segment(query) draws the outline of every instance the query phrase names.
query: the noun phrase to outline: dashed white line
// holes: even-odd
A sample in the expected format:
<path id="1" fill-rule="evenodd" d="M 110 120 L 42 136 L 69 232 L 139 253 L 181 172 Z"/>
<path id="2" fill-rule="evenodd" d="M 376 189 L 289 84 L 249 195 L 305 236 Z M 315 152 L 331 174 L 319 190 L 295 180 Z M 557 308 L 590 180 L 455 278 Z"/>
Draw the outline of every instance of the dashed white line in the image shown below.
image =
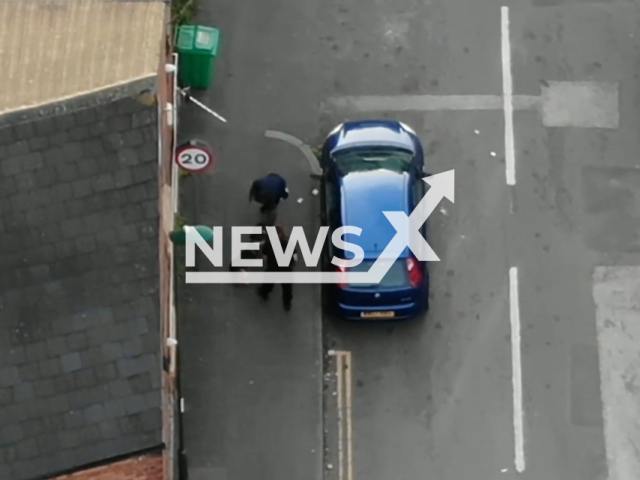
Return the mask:
<path id="1" fill-rule="evenodd" d="M 339 471 L 339 480 L 353 480 L 353 454 L 352 447 L 353 443 L 352 420 L 352 369 L 351 352 L 335 352 L 336 358 L 336 366 L 337 388 L 338 425 L 339 435 L 338 439 Z"/>
<path id="2" fill-rule="evenodd" d="M 513 391 L 513 416 L 514 432 L 515 454 L 515 467 L 517 472 L 523 472 L 525 468 L 524 443 L 524 424 L 522 384 L 521 345 L 519 301 L 518 282 L 518 271 L 517 267 L 511 267 L 509 271 L 510 324 L 511 328 L 512 377 Z"/>
<path id="3" fill-rule="evenodd" d="M 514 136 L 513 113 L 513 98 L 510 39 L 509 18 L 509 8 L 504 5 L 501 9 L 501 40 L 502 62 L 503 98 L 503 106 L 505 126 L 505 151 L 506 181 L 508 185 L 515 185 L 516 181 L 515 168 L 515 151 Z"/>
<path id="4" fill-rule="evenodd" d="M 355 110 L 359 112 L 379 112 L 383 111 L 398 112 L 407 112 L 416 111 L 420 112 L 433 111 L 489 111 L 500 110 L 504 108 L 502 95 L 400 95 L 386 96 L 377 95 L 373 96 L 357 96 L 331 97 L 326 101 L 326 105 L 332 108 L 348 110 Z M 512 100 L 513 110 L 535 110 L 540 108 L 541 97 L 530 95 L 513 95 Z"/>

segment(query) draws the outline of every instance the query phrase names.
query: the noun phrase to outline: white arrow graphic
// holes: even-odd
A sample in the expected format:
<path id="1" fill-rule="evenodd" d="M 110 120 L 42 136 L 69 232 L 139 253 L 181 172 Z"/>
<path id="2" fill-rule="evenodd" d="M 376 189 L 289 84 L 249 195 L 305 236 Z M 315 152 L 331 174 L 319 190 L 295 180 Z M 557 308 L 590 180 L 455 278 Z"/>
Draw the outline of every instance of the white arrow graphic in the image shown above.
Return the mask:
<path id="1" fill-rule="evenodd" d="M 408 218 L 404 212 L 383 212 L 397 232 L 410 231 L 409 247 L 418 260 L 423 261 L 439 261 L 439 258 L 421 234 L 419 230 L 436 208 L 442 198 L 446 198 L 454 204 L 454 195 L 455 173 L 453 169 L 430 177 L 423 178 L 423 181 L 431 186 L 427 193 L 419 203 Z"/>
<path id="2" fill-rule="evenodd" d="M 373 284 L 380 283 L 393 264 L 408 246 L 419 261 L 439 261 L 439 258 L 421 234 L 420 229 L 439 204 L 442 199 L 446 198 L 453 203 L 455 178 L 454 169 L 422 179 L 431 187 L 409 217 L 403 212 L 383 212 L 396 231 L 393 238 L 378 258 L 369 271 L 365 272 L 263 272 L 186 272 L 185 283 L 248 283 L 252 284 L 271 283 L 326 284 L 346 283 L 353 284 Z M 188 235 L 200 235 L 196 230 L 188 231 Z"/>
<path id="3" fill-rule="evenodd" d="M 420 233 L 420 229 L 444 197 L 454 203 L 455 175 L 454 169 L 429 177 L 422 178 L 425 182 L 431 186 L 427 193 L 419 203 L 409 217 L 403 212 L 383 212 L 398 233 L 394 237 L 368 272 L 349 274 L 354 276 L 347 279 L 351 283 L 379 283 L 405 248 L 409 247 L 419 261 L 439 261 L 440 259 Z M 400 232 L 409 232 L 409 243 L 407 244 L 404 237 Z"/>

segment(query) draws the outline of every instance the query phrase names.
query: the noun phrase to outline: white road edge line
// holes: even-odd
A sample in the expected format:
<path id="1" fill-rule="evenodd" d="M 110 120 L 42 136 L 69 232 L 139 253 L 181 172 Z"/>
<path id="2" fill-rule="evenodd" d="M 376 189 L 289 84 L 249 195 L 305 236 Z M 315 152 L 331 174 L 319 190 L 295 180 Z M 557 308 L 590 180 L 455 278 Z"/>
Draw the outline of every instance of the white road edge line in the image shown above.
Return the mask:
<path id="1" fill-rule="evenodd" d="M 503 98 L 503 106 L 505 126 L 505 153 L 506 181 L 508 185 L 515 185 L 516 181 L 515 174 L 515 150 L 514 135 L 513 112 L 513 87 L 511 64 L 510 34 L 509 23 L 509 8 L 505 6 L 501 6 L 501 40 L 502 62 Z"/>
<path id="2" fill-rule="evenodd" d="M 524 424 L 522 384 L 521 345 L 518 281 L 518 271 L 517 267 L 511 267 L 509 271 L 510 316 L 511 334 L 512 372 L 513 396 L 513 416 L 514 432 L 515 454 L 515 465 L 516 471 L 520 473 L 525 470 L 524 441 Z"/>
<path id="3" fill-rule="evenodd" d="M 347 480 L 353 480 L 353 443 L 352 420 L 352 396 L 353 398 L 352 385 L 353 381 L 352 376 L 352 357 L 350 351 L 345 353 L 347 370 L 346 375 L 346 390 L 347 428 L 346 437 L 347 443 Z"/>
<path id="4" fill-rule="evenodd" d="M 309 164 L 312 174 L 318 175 L 322 174 L 322 169 L 316 156 L 310 146 L 299 139 L 289 134 L 278 131 L 266 130 L 263 135 L 268 138 L 280 140 L 290 144 L 298 148 L 307 160 Z"/>
<path id="5" fill-rule="evenodd" d="M 382 111 L 401 112 L 452 111 L 485 111 L 502 110 L 504 106 L 503 95 L 395 95 L 393 96 L 355 96 L 331 97 L 324 103 L 332 108 L 355 110 L 362 112 L 378 112 Z M 512 95 L 512 101 L 513 109 L 527 111 L 540 109 L 543 99 L 541 95 Z"/>
<path id="6" fill-rule="evenodd" d="M 338 421 L 338 460 L 339 474 L 338 476 L 339 480 L 344 480 L 344 441 L 343 420 L 344 422 L 343 413 L 343 394 L 344 396 L 343 387 L 344 389 L 343 364 L 344 356 L 341 352 L 336 354 L 336 367 L 337 389 L 337 399 Z"/>
<path id="7" fill-rule="evenodd" d="M 353 480 L 353 454 L 352 411 L 352 361 L 351 352 L 345 351 L 334 352 L 336 361 L 337 397 L 338 419 L 338 463 L 339 469 L 338 476 L 338 480 Z"/>

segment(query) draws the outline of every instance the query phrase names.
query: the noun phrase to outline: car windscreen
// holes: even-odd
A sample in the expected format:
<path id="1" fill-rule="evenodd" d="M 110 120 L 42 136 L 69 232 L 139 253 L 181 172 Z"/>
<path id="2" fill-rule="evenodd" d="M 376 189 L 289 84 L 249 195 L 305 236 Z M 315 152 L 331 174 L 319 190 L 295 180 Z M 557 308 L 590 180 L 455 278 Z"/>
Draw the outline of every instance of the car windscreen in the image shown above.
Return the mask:
<path id="1" fill-rule="evenodd" d="M 339 152 L 334 155 L 333 159 L 341 174 L 346 175 L 350 173 L 360 172 L 384 169 L 399 173 L 408 171 L 414 155 L 408 151 L 388 149 L 372 149 L 370 150 L 354 150 L 343 152 Z"/>
<path id="2" fill-rule="evenodd" d="M 361 283 L 353 284 L 349 284 L 350 288 L 361 288 L 366 289 L 378 287 L 389 288 L 394 288 L 406 286 L 409 282 L 407 268 L 405 259 L 399 259 L 394 262 L 385 276 L 379 284 L 365 284 Z M 349 272 L 366 272 L 370 270 L 375 261 L 371 260 L 365 260 L 357 266 L 349 269 Z"/>

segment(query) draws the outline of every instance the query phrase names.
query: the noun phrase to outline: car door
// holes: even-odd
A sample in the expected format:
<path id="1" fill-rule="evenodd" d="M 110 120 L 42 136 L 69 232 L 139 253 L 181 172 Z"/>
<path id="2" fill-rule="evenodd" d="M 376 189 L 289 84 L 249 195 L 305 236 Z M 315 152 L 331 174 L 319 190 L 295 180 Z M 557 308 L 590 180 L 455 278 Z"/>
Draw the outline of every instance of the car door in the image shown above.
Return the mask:
<path id="1" fill-rule="evenodd" d="M 411 171 L 417 174 L 426 174 L 426 169 L 423 151 L 422 146 L 418 138 L 414 137 L 413 141 L 415 150 L 411 164 Z"/>
<path id="2" fill-rule="evenodd" d="M 426 175 L 423 173 L 414 173 L 412 176 L 411 188 L 411 192 L 412 212 L 422 200 L 426 194 L 427 190 L 426 184 L 422 178 Z M 426 221 L 421 228 L 421 232 L 422 236 L 426 239 L 426 230 L 427 232 Z"/>
<path id="3" fill-rule="evenodd" d="M 340 215 L 339 186 L 337 176 L 332 173 L 331 169 L 327 169 L 323 175 L 322 188 L 322 225 L 329 227 L 326 243 L 325 254 L 325 268 L 329 267 L 330 260 L 335 254 L 334 248 L 331 239 L 333 233 L 340 225 Z"/>

